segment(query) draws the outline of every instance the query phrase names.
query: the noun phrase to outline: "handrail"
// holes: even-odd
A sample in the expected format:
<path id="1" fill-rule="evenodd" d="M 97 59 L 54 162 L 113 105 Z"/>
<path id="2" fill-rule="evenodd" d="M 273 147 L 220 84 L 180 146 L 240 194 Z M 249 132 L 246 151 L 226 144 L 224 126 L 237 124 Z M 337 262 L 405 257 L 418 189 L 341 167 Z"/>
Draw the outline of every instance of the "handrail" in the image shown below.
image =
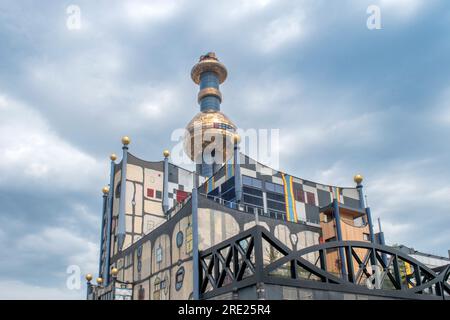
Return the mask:
<path id="1" fill-rule="evenodd" d="M 225 206 L 229 208 L 248 213 L 255 214 L 255 210 L 261 216 L 265 217 L 269 217 L 270 213 L 274 213 L 277 220 L 282 220 L 286 221 L 286 214 L 285 212 L 269 209 L 266 215 L 264 212 L 264 208 L 262 207 L 252 205 L 248 204 L 243 204 L 232 201 L 226 200 L 220 197 L 210 195 L 202 193 L 198 193 L 201 195 L 215 202 Z M 316 226 L 320 224 L 308 220 L 304 221 L 300 220 L 296 224 L 312 225 Z"/>

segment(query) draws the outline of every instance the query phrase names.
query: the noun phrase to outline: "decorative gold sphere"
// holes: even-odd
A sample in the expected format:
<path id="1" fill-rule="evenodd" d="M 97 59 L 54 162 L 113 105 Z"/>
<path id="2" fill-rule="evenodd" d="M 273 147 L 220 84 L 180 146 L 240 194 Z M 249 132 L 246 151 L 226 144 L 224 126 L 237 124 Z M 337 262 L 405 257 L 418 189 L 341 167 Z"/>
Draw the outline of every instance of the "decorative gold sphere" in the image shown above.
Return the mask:
<path id="1" fill-rule="evenodd" d="M 193 162 L 199 163 L 201 158 L 204 154 L 205 149 L 208 148 L 209 151 L 214 150 L 216 159 L 221 160 L 220 162 L 224 163 L 233 155 L 233 137 L 236 131 L 236 127 L 234 124 L 226 115 L 219 111 L 209 110 L 199 113 L 190 121 L 186 128 L 186 132 L 184 140 L 184 148 L 185 152 Z"/>
<path id="2" fill-rule="evenodd" d="M 122 136 L 122 144 L 124 145 L 128 145 L 131 141 L 129 137 L 128 136 L 124 136 L 123 138 Z"/>
<path id="3" fill-rule="evenodd" d="M 117 276 L 117 275 L 119 271 L 117 268 L 113 267 L 111 270 L 111 275 L 113 276 Z"/>
<path id="4" fill-rule="evenodd" d="M 85 279 L 88 281 L 86 282 L 90 282 L 93 278 L 92 274 L 88 273 L 87 275 L 86 273 Z"/>
<path id="5" fill-rule="evenodd" d="M 359 185 L 363 180 L 363 176 L 360 174 L 358 174 L 354 176 L 354 182 Z"/>
<path id="6" fill-rule="evenodd" d="M 235 144 L 239 144 L 241 140 L 241 139 L 240 135 L 236 133 L 235 135 L 234 133 L 233 140 L 233 141 Z"/>
<path id="7" fill-rule="evenodd" d="M 110 155 L 110 160 L 115 161 L 117 159 L 117 155 L 113 153 Z"/>
<path id="8" fill-rule="evenodd" d="M 163 152 L 163 156 L 166 158 L 167 158 L 171 155 L 170 154 L 169 150 L 164 150 Z"/>
<path id="9" fill-rule="evenodd" d="M 103 283 L 103 279 L 100 277 L 99 276 L 96 280 L 97 284 L 100 285 Z"/>
<path id="10" fill-rule="evenodd" d="M 108 194 L 109 192 L 109 186 L 104 186 L 102 189 L 103 194 Z"/>

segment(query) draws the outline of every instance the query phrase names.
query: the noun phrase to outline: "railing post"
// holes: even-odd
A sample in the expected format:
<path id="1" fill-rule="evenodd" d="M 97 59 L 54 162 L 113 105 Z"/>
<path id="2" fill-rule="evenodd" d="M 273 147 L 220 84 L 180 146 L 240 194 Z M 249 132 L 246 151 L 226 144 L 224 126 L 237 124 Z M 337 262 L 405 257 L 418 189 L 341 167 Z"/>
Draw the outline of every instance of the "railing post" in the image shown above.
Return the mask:
<path id="1" fill-rule="evenodd" d="M 347 266 L 348 276 L 348 281 L 353 283 L 355 281 L 354 277 L 353 260 L 352 252 L 352 248 L 351 246 L 347 246 L 345 247 L 346 255 Z"/>
<path id="2" fill-rule="evenodd" d="M 339 208 L 339 204 L 336 198 L 333 201 L 333 209 L 336 227 L 336 235 L 337 241 L 342 241 L 342 236 L 341 225 Z M 342 273 L 341 277 L 346 280 L 347 276 L 347 275 L 345 263 L 345 258 L 344 249 L 341 247 L 339 247 L 339 252 L 341 269 L 341 273 Z"/>
<path id="3" fill-rule="evenodd" d="M 262 227 L 257 225 L 254 227 L 253 238 L 254 244 L 255 268 L 256 287 L 257 293 L 257 300 L 263 300 L 265 299 L 264 278 L 264 259 L 262 243 Z"/>
<path id="4" fill-rule="evenodd" d="M 200 287 L 199 271 L 200 267 L 199 262 L 199 251 L 198 228 L 198 193 L 197 195 L 198 189 L 198 178 L 195 172 L 193 176 L 194 181 L 193 182 L 193 186 L 191 198 L 192 214 L 192 226 L 193 248 L 193 300 L 199 300 L 200 296 L 200 290 L 199 285 Z"/>

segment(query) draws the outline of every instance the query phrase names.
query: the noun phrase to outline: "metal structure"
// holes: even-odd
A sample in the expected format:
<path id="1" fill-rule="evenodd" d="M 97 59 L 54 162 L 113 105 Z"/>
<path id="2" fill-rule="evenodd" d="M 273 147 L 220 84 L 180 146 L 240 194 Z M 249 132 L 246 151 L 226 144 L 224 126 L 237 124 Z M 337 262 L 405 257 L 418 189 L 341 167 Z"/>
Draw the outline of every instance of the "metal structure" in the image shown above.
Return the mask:
<path id="1" fill-rule="evenodd" d="M 242 288 L 263 283 L 286 286 L 359 294 L 399 299 L 427 299 L 450 300 L 450 265 L 438 274 L 413 258 L 393 248 L 368 242 L 350 241 L 342 241 L 330 242 L 305 248 L 300 250 L 291 250 L 261 226 L 255 226 L 217 245 L 200 252 L 200 299 L 207 299 Z M 331 255 L 341 251 L 345 252 L 341 258 L 346 266 L 344 274 L 337 274 L 333 266 L 327 266 Z"/>

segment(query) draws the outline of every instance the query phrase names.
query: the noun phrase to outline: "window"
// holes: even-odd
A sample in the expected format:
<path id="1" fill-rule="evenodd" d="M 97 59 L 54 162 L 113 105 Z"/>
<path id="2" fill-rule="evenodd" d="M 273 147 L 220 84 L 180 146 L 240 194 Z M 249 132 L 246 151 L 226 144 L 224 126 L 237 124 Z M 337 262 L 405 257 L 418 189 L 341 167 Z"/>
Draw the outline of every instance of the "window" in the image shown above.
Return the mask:
<path id="1" fill-rule="evenodd" d="M 242 176 L 242 183 L 245 185 L 251 186 L 257 188 L 262 188 L 262 181 L 258 179 L 246 176 Z"/>
<path id="2" fill-rule="evenodd" d="M 163 252 L 162 254 L 162 248 L 159 244 L 159 246 L 156 250 L 156 261 L 157 263 L 161 263 L 162 261 Z"/>
<path id="3" fill-rule="evenodd" d="M 148 188 L 147 189 L 147 197 L 149 197 L 153 198 L 154 196 L 154 189 Z"/>
<path id="4" fill-rule="evenodd" d="M 178 292 L 181 288 L 183 284 L 184 277 L 185 271 L 184 267 L 180 267 L 177 271 L 176 273 L 175 280 L 175 287 Z"/>
<path id="5" fill-rule="evenodd" d="M 268 208 L 270 209 L 274 209 L 280 211 L 285 211 L 286 209 L 285 204 L 280 202 L 272 201 L 268 200 L 267 203 Z"/>
<path id="6" fill-rule="evenodd" d="M 186 245 L 185 243 L 186 253 L 188 254 L 193 251 L 193 246 L 192 241 L 193 243 L 192 233 L 192 229 L 190 223 L 186 229 Z"/>
<path id="7" fill-rule="evenodd" d="M 305 196 L 304 191 L 301 187 L 300 189 L 296 190 L 295 194 L 294 192 L 295 200 L 296 200 L 300 202 L 305 202 Z"/>
<path id="8" fill-rule="evenodd" d="M 143 285 L 141 285 L 138 292 L 138 300 L 144 300 L 145 298 L 145 289 L 141 286 Z"/>
<path id="9" fill-rule="evenodd" d="M 262 190 L 248 187 L 244 186 L 243 188 L 243 192 L 247 194 L 254 195 L 260 197 L 262 197 Z"/>
<path id="10" fill-rule="evenodd" d="M 119 182 L 116 187 L 115 193 L 115 197 L 118 198 L 120 198 L 121 184 L 121 182 Z"/>
<path id="11" fill-rule="evenodd" d="M 176 244 L 179 249 L 182 246 L 184 238 L 184 236 L 182 231 L 179 231 L 176 236 Z"/>
<path id="12" fill-rule="evenodd" d="M 183 202 L 188 196 L 188 193 L 184 191 L 180 190 L 176 190 L 176 201 L 179 203 Z"/>
<path id="13" fill-rule="evenodd" d="M 267 192 L 266 195 L 268 200 L 271 200 L 281 202 L 284 204 L 285 202 L 285 196 L 277 193 Z"/>
<path id="14" fill-rule="evenodd" d="M 309 192 L 305 192 L 306 194 L 307 203 L 311 205 L 315 205 L 315 197 L 314 193 Z"/>
<path id="15" fill-rule="evenodd" d="M 363 233 L 363 240 L 366 241 L 370 241 L 370 235 L 366 233 Z"/>
<path id="16" fill-rule="evenodd" d="M 153 294 L 154 292 L 153 300 L 160 300 L 160 285 L 161 281 L 159 277 L 158 276 L 155 280 L 154 285 L 154 290 Z"/>
<path id="17" fill-rule="evenodd" d="M 265 181 L 265 187 L 267 191 L 275 192 L 277 193 L 284 194 L 284 186 L 282 185 L 277 184 Z"/>
<path id="18" fill-rule="evenodd" d="M 258 206 L 262 207 L 263 205 L 263 199 L 258 197 L 254 197 L 246 194 L 244 194 L 243 197 L 244 202 L 251 205 Z"/>

